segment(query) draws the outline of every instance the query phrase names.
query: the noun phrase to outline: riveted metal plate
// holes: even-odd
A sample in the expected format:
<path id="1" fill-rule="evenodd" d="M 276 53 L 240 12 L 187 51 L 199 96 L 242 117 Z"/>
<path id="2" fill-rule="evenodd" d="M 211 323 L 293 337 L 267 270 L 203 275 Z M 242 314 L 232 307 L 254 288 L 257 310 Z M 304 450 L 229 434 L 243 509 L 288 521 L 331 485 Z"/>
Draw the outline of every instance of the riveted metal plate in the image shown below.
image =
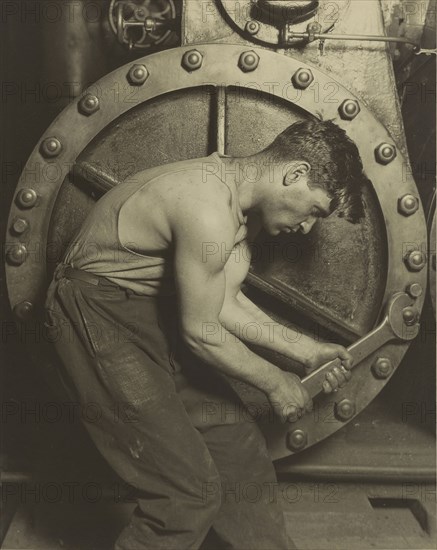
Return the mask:
<path id="1" fill-rule="evenodd" d="M 25 213 L 32 230 L 20 236 L 8 236 L 9 245 L 24 244 L 29 254 L 22 265 L 6 265 L 8 290 L 12 308 L 28 301 L 37 310 L 41 305 L 48 285 L 46 247 L 54 208 L 59 192 L 78 157 L 110 127 L 115 128 L 125 119 L 130 120 L 138 135 L 142 132 L 136 117 L 143 105 L 166 100 L 166 96 L 205 88 L 206 82 L 211 89 L 222 87 L 235 94 L 229 107 L 237 112 L 244 111 L 246 103 L 259 105 L 257 113 L 268 113 L 268 103 L 278 103 L 278 112 L 289 113 L 290 120 L 320 115 L 325 119 L 332 119 L 347 132 L 359 148 L 365 170 L 374 187 L 369 191 L 375 196 L 377 207 L 371 215 L 382 220 L 383 233 L 380 237 L 386 256 L 382 263 L 372 267 L 382 286 L 372 297 L 374 313 L 359 320 L 360 300 L 373 290 L 361 286 L 351 305 L 346 301 L 334 312 L 329 310 L 329 300 L 321 294 L 317 299 L 334 332 L 343 330 L 342 337 L 351 342 L 367 333 L 379 320 L 378 315 L 394 292 L 402 291 L 416 282 L 426 289 L 427 269 L 415 274 L 409 271 L 404 262 L 405 255 L 409 250 L 427 246 L 427 234 L 422 205 L 413 216 L 402 216 L 398 211 L 397 198 L 409 194 L 418 196 L 414 180 L 403 171 L 403 159 L 401 153 L 388 165 L 379 164 L 375 158 L 375 147 L 394 140 L 362 102 L 360 115 L 351 121 L 342 119 L 337 108 L 345 99 L 359 100 L 338 82 L 337 102 L 315 102 L 312 90 L 295 90 L 290 78 L 301 66 L 310 69 L 320 86 L 333 82 L 333 77 L 298 60 L 259 48 L 253 48 L 259 57 L 259 66 L 254 72 L 243 73 L 238 63 L 247 46 L 223 44 L 203 44 L 195 47 L 203 54 L 203 64 L 197 71 L 188 72 L 182 66 L 183 57 L 193 46 L 174 49 L 151 55 L 136 61 L 147 66 L 149 77 L 143 86 L 125 87 L 129 64 L 107 75 L 97 83 L 101 108 L 95 116 L 85 117 L 79 113 L 76 101 L 62 112 L 45 133 L 28 160 L 17 187 L 17 193 L 31 185 L 39 197 L 38 203 Z M 362 361 L 348 385 L 346 395 L 339 389 L 338 398 L 353 396 L 357 414 L 373 399 L 387 382 L 372 377 L 370 369 L 378 356 L 389 357 L 396 369 L 407 348 L 408 344 L 392 343 Z M 289 264 L 272 262 L 261 272 L 255 265 L 251 275 L 251 282 L 295 309 L 305 310 L 309 302 L 305 297 L 300 302 L 293 291 L 293 276 Z M 261 141 L 282 128 L 264 118 L 268 135 L 253 135 L 249 120 L 237 124 L 231 120 L 226 122 L 226 143 L 231 154 L 253 152 L 268 144 Z M 307 433 L 307 448 L 345 425 L 334 417 L 326 422 L 318 421 L 313 414 L 296 421 L 294 428 Z M 288 426 L 270 423 L 266 433 L 272 457 L 277 458 L 289 455 L 291 451 L 287 445 Z M 40 142 L 55 135 L 62 144 L 62 154 L 55 158 L 46 158 L 41 155 Z M 343 266 L 344 280 L 338 293 L 347 294 L 352 266 Z M 15 202 L 11 208 L 8 228 L 24 213 Z M 337 236 L 342 220 L 325 220 L 327 231 Z M 255 79 L 257 87 L 249 102 L 242 102 L 234 91 L 253 93 Z M 366 243 L 358 231 L 356 235 L 357 249 L 365 251 Z M 171 161 L 171 156 L 164 151 L 156 160 L 162 164 Z M 419 312 L 422 308 L 425 292 L 413 302 Z M 245 138 L 232 142 L 232 136 L 237 132 L 246 132 Z M 195 151 L 187 148 L 180 155 L 196 155 Z M 152 145 L 162 150 L 165 144 L 156 142 Z M 140 168 L 139 163 L 133 164 L 131 172 Z M 324 234 L 319 228 L 315 234 L 321 238 Z M 71 222 L 77 222 L 72 211 Z M 114 90 L 119 91 L 114 102 Z M 162 132 L 163 140 L 168 133 Z"/>

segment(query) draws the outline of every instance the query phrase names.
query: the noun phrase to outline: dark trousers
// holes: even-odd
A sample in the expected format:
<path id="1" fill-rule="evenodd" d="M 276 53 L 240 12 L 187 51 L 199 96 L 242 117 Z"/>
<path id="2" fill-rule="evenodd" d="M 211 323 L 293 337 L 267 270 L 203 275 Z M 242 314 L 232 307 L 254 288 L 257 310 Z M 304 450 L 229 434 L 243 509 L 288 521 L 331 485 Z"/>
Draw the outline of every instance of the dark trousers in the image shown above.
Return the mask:
<path id="1" fill-rule="evenodd" d="M 287 539 L 281 505 L 272 495 L 276 477 L 263 436 L 228 383 L 209 366 L 201 363 L 178 341 L 175 299 L 140 296 L 121 288 L 102 278 L 90 282 L 61 263 L 57 268 L 46 301 L 47 322 L 54 336 L 56 349 L 63 362 L 62 378 L 72 397 L 84 406 L 96 402 L 103 416 L 97 421 L 84 424 L 101 454 L 122 479 L 136 489 L 138 505 L 128 526 L 123 530 L 115 544 L 115 550 L 182 550 L 199 548 L 209 532 L 220 548 L 247 550 L 283 550 L 295 547 Z"/>

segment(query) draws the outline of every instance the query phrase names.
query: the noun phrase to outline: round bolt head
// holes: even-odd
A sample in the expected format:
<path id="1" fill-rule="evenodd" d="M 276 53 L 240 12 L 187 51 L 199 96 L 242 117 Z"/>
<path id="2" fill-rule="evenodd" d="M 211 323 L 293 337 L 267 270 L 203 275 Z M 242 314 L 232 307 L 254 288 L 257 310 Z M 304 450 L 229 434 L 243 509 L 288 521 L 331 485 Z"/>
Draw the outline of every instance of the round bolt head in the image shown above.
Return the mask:
<path id="1" fill-rule="evenodd" d="M 29 209 L 35 206 L 38 196 L 34 189 L 27 188 L 19 191 L 17 195 L 16 201 L 19 207 L 26 209 Z"/>
<path id="2" fill-rule="evenodd" d="M 339 420 L 346 421 L 351 419 L 355 414 L 356 410 L 355 403 L 348 399 L 344 399 L 339 402 L 335 404 L 335 415 Z"/>
<path id="3" fill-rule="evenodd" d="M 46 158 L 51 158 L 55 157 L 59 155 L 62 149 L 61 141 L 54 137 L 50 137 L 43 140 L 41 144 L 40 151 L 42 155 Z"/>
<path id="4" fill-rule="evenodd" d="M 342 119 L 347 120 L 353 120 L 359 113 L 361 109 L 358 101 L 349 99 L 344 101 L 339 108 L 339 112 Z"/>
<path id="5" fill-rule="evenodd" d="M 80 113 L 86 116 L 90 116 L 96 112 L 100 109 L 100 105 L 99 100 L 95 95 L 90 94 L 86 94 L 78 103 L 78 108 Z"/>
<path id="6" fill-rule="evenodd" d="M 314 33 L 319 33 L 322 31 L 322 27 L 319 23 L 314 21 L 314 22 L 309 23 L 307 26 L 307 32 Z"/>
<path id="7" fill-rule="evenodd" d="M 415 213 L 419 208 L 419 202 L 418 198 L 410 194 L 408 194 L 398 199 L 398 212 L 405 216 L 409 216 Z"/>
<path id="8" fill-rule="evenodd" d="M 393 371 L 393 367 L 390 359 L 386 358 L 378 358 L 372 367 L 372 371 L 374 375 L 377 379 L 386 379 L 390 376 Z"/>
<path id="9" fill-rule="evenodd" d="M 252 51 L 243 52 L 240 56 L 238 64 L 240 69 L 244 72 L 250 72 L 254 70 L 258 67 L 259 63 L 259 57 L 257 53 L 251 50 Z"/>
<path id="10" fill-rule="evenodd" d="M 293 451 L 297 451 L 301 450 L 306 447 L 307 443 L 307 435 L 305 431 L 301 429 L 295 429 L 287 434 L 287 447 Z"/>
<path id="11" fill-rule="evenodd" d="M 292 82 L 295 87 L 301 89 L 305 89 L 310 86 L 314 79 L 313 73 L 310 69 L 304 68 L 299 68 L 292 77 Z"/>
<path id="12" fill-rule="evenodd" d="M 418 283 L 412 283 L 407 287 L 406 292 L 413 298 L 418 298 L 423 294 L 423 290 L 422 286 Z"/>
<path id="13" fill-rule="evenodd" d="M 21 235 L 27 231 L 29 227 L 29 224 L 27 220 L 23 218 L 16 218 L 13 222 L 11 228 L 11 232 L 16 235 Z"/>
<path id="14" fill-rule="evenodd" d="M 257 21 L 251 20 L 246 23 L 245 30 L 248 34 L 252 35 L 256 35 L 259 31 L 260 29 L 260 25 Z"/>
<path id="15" fill-rule="evenodd" d="M 32 303 L 28 301 L 24 301 L 14 306 L 13 311 L 15 316 L 21 320 L 26 320 L 30 318 L 33 312 L 34 307 Z"/>
<path id="16" fill-rule="evenodd" d="M 11 247 L 8 251 L 6 256 L 8 263 L 15 266 L 19 266 L 23 264 L 26 260 L 27 256 L 27 249 L 25 245 L 21 244 L 18 244 Z"/>
<path id="17" fill-rule="evenodd" d="M 149 75 L 149 73 L 145 65 L 141 64 L 134 64 L 130 69 L 128 73 L 127 78 L 131 85 L 139 86 L 145 83 Z"/>
<path id="18" fill-rule="evenodd" d="M 419 318 L 419 314 L 418 310 L 414 307 L 407 307 L 405 308 L 404 308 L 402 313 L 404 322 L 407 326 L 412 326 L 416 324 Z"/>
<path id="19" fill-rule="evenodd" d="M 407 266 L 410 271 L 419 272 L 425 267 L 426 263 L 426 255 L 422 251 L 418 250 L 411 250 L 405 257 L 405 262 Z"/>
<path id="20" fill-rule="evenodd" d="M 375 157 L 378 163 L 385 165 L 387 165 L 395 159 L 397 155 L 397 151 L 395 146 L 387 143 L 381 143 L 375 150 Z"/>
<path id="21" fill-rule="evenodd" d="M 203 55 L 196 49 L 185 52 L 182 58 L 182 65 L 185 70 L 189 71 L 193 71 L 198 69 L 202 66 L 203 60 Z"/>

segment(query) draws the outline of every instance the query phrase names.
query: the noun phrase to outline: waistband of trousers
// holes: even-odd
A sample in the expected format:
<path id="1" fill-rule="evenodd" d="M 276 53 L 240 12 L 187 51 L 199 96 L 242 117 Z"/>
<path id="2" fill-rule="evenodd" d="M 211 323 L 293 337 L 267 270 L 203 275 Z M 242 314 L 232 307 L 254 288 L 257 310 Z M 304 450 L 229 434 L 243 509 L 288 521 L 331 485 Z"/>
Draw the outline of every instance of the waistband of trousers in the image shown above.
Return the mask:
<path id="1" fill-rule="evenodd" d="M 175 295 L 146 295 L 140 294 L 129 288 L 120 286 L 103 276 L 94 274 L 85 270 L 74 268 L 70 265 L 61 263 L 56 268 L 53 277 L 55 281 L 65 278 L 72 280 L 77 280 L 94 286 L 97 288 L 110 288 L 116 290 L 122 291 L 130 296 L 137 296 L 149 301 L 171 302 L 175 302 Z"/>

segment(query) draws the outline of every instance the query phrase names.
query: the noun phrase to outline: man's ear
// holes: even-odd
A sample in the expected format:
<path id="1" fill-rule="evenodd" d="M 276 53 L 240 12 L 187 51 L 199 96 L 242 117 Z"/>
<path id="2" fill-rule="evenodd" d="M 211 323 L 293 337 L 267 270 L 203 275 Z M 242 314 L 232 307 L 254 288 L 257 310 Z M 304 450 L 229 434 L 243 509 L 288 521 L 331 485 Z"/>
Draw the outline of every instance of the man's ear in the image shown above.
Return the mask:
<path id="1" fill-rule="evenodd" d="M 287 170 L 284 179 L 284 185 L 290 185 L 295 182 L 299 181 L 300 178 L 309 174 L 311 170 L 311 166 L 308 162 L 304 161 L 296 161 L 287 165 Z"/>

